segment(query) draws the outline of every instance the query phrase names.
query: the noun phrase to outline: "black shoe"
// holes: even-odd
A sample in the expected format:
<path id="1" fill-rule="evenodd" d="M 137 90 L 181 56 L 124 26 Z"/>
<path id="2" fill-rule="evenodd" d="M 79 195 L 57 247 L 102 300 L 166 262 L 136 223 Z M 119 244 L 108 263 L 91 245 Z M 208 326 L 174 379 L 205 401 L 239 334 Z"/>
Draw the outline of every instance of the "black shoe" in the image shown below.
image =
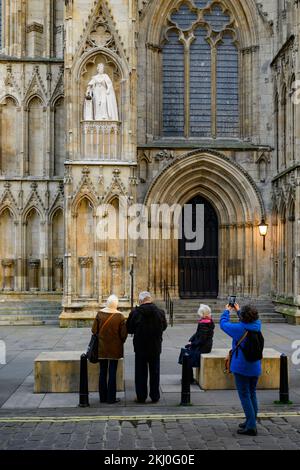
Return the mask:
<path id="1" fill-rule="evenodd" d="M 246 429 L 246 422 L 242 423 L 240 423 L 239 426 L 240 429 Z"/>
<path id="2" fill-rule="evenodd" d="M 138 404 L 145 404 L 146 400 L 142 400 L 136 399 L 133 401 Z"/>
<path id="3" fill-rule="evenodd" d="M 115 404 L 120 402 L 121 400 L 118 398 L 114 399 L 116 400 L 111 401 L 107 401 L 108 404 Z"/>
<path id="4" fill-rule="evenodd" d="M 257 436 L 257 429 L 239 429 L 237 432 L 239 435 L 252 436 Z"/>

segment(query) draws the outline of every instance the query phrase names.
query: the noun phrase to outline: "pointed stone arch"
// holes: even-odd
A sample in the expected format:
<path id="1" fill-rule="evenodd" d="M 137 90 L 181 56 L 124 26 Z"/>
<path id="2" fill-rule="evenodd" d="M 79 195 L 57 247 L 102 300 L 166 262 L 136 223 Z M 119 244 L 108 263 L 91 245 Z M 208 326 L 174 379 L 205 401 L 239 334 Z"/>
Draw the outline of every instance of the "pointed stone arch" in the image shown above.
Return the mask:
<path id="1" fill-rule="evenodd" d="M 146 105 L 139 110 L 141 122 L 145 123 L 144 129 L 144 139 L 150 141 L 159 139 L 165 136 L 172 140 L 172 131 L 176 133 L 182 138 L 191 139 L 194 133 L 196 138 L 204 137 L 215 138 L 218 133 L 232 134 L 232 138 L 250 138 L 255 135 L 258 124 L 256 120 L 251 121 L 246 117 L 254 115 L 254 101 L 249 99 L 249 94 L 254 96 L 258 93 L 254 86 L 255 78 L 259 73 L 257 58 L 260 41 L 259 35 L 261 19 L 255 0 L 227 0 L 213 1 L 201 3 L 190 0 L 167 0 L 163 2 L 156 0 L 149 4 L 146 13 L 143 17 L 139 42 L 141 71 L 140 91 L 147 96 Z M 239 122 L 234 122 L 234 127 L 226 128 L 227 122 L 222 113 L 229 112 L 222 108 L 220 95 L 214 82 L 222 79 L 215 77 L 216 73 L 213 59 L 210 66 L 214 68 L 213 74 L 208 71 L 206 81 L 211 75 L 212 103 L 205 103 L 205 108 L 211 109 L 211 115 L 207 117 L 207 124 L 202 130 L 190 125 L 190 118 L 189 114 L 191 103 L 189 85 L 190 81 L 186 78 L 191 69 L 187 55 L 183 50 L 183 42 L 186 49 L 190 49 L 194 44 L 193 29 L 191 25 L 192 32 L 187 37 L 183 37 L 183 33 L 180 29 L 180 40 L 173 43 L 170 47 L 174 52 L 174 57 L 178 62 L 178 76 L 174 82 L 174 87 L 178 85 L 180 97 L 179 103 L 178 124 L 175 132 L 172 127 L 164 132 L 163 100 L 164 96 L 164 58 L 162 53 L 166 29 L 175 27 L 168 17 L 177 5 L 185 4 L 198 15 L 197 26 L 204 22 L 204 13 L 210 11 L 211 7 L 221 5 L 223 11 L 230 12 L 232 21 L 225 30 L 233 37 L 230 41 L 232 51 L 225 47 L 217 51 L 215 46 L 212 47 L 212 54 L 217 55 L 215 63 L 227 61 L 221 57 L 221 53 L 230 56 L 234 56 L 231 72 L 234 76 L 232 83 L 231 99 L 239 115 Z M 200 47 L 205 40 L 201 38 L 194 43 Z M 215 38 L 221 44 L 223 31 Z M 207 58 L 209 53 L 205 50 L 202 55 Z M 145 54 L 144 48 L 146 43 L 146 60 L 143 58 Z M 271 37 L 271 31 L 266 26 L 267 32 Z M 197 51 L 196 45 L 194 55 L 202 53 Z M 239 77 L 235 76 L 238 68 Z M 203 91 L 204 97 L 209 94 Z M 196 4 L 201 6 L 196 10 Z M 218 113 L 215 109 L 221 108 Z M 211 124 L 211 129 L 206 128 Z"/>
<path id="2" fill-rule="evenodd" d="M 0 207 L 0 280 L 0 290 L 9 291 L 14 290 L 14 282 L 16 263 L 16 220 L 14 212 L 10 206 Z"/>
<path id="3" fill-rule="evenodd" d="M 198 150 L 178 157 L 170 164 L 165 167 L 162 171 L 153 181 L 143 202 L 150 211 L 153 204 L 166 204 L 171 207 L 175 203 L 181 207 L 196 196 L 202 196 L 214 207 L 219 223 L 220 256 L 219 265 L 219 291 L 221 297 L 225 297 L 232 288 L 241 295 L 259 295 L 259 282 L 256 266 L 261 248 L 258 226 L 262 219 L 266 217 L 266 212 L 262 197 L 259 190 L 252 179 L 244 169 L 239 165 L 220 153 L 209 150 Z M 151 237 L 151 233 L 149 228 L 149 238 L 147 250 L 149 256 L 148 260 L 149 286 L 157 292 L 160 288 L 162 282 L 168 279 L 172 281 L 175 296 L 179 295 L 178 290 L 178 273 L 177 269 L 178 247 L 176 240 L 172 239 L 166 246 L 162 243 L 158 245 Z"/>
<path id="4" fill-rule="evenodd" d="M 36 95 L 42 102 L 44 107 L 47 106 L 47 93 L 43 83 L 43 81 L 40 75 L 39 70 L 39 66 L 35 67 L 29 83 L 26 90 L 24 98 L 24 104 L 25 108 L 28 108 L 29 103 Z"/>
<path id="5" fill-rule="evenodd" d="M 94 150 L 94 144 L 90 145 L 91 149 L 86 145 L 86 135 L 101 135 L 101 123 L 91 127 L 88 122 L 83 122 L 84 112 L 84 105 L 87 87 L 90 80 L 96 74 L 97 64 L 103 63 L 107 73 L 112 81 L 115 91 L 118 109 L 119 121 L 115 124 L 109 124 L 111 130 L 107 135 L 112 135 L 114 150 L 114 156 L 106 157 L 121 161 L 123 153 L 124 146 L 129 145 L 128 138 L 131 127 L 131 116 L 130 97 L 132 92 L 129 63 L 125 49 L 116 29 L 111 13 L 106 2 L 95 0 L 84 32 L 78 44 L 70 74 L 71 90 L 74 100 L 72 108 L 73 136 L 73 143 L 70 148 L 70 155 L 73 154 L 75 159 L 85 158 L 90 159 L 95 159 L 94 154 L 100 153 Z"/>
<path id="6" fill-rule="evenodd" d="M 4 208 L 8 208 L 13 212 L 15 220 L 17 220 L 19 216 L 19 211 L 18 206 L 11 191 L 10 187 L 10 183 L 7 183 L 4 191 L 0 198 L 0 210 L 1 212 Z"/>
<path id="7" fill-rule="evenodd" d="M 77 50 L 75 54 L 75 63 L 79 61 L 80 57 L 87 52 L 90 52 L 94 49 L 100 47 L 110 51 L 120 57 L 124 63 L 128 63 L 127 56 L 122 40 L 116 28 L 116 23 L 106 1 L 102 0 L 95 0 L 85 28 L 81 36 L 77 46 Z"/>

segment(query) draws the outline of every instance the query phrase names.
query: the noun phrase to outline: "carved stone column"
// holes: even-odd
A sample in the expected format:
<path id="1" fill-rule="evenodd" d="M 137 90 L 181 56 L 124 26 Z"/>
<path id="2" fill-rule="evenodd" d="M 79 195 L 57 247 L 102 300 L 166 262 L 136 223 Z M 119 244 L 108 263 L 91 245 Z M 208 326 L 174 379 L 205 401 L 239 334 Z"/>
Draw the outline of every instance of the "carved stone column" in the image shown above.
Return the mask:
<path id="1" fill-rule="evenodd" d="M 15 260 L 13 259 L 3 259 L 1 263 L 2 264 L 3 272 L 3 290 L 7 292 L 15 290 L 14 289 L 14 272 Z"/>
<path id="2" fill-rule="evenodd" d="M 93 289 L 92 288 L 91 269 L 93 262 L 93 258 L 89 257 L 80 257 L 79 259 L 80 273 L 80 297 L 91 297 Z"/>
<path id="3" fill-rule="evenodd" d="M 31 292 L 35 292 L 40 290 L 39 285 L 39 276 L 40 266 L 41 262 L 40 259 L 30 259 L 29 262 L 29 289 Z"/>
<path id="4" fill-rule="evenodd" d="M 121 271 L 122 259 L 117 257 L 111 257 L 110 256 L 109 261 L 111 268 L 111 294 L 116 294 L 114 295 L 120 296 L 121 290 Z"/>
<path id="5" fill-rule="evenodd" d="M 63 267 L 64 263 L 63 262 L 63 258 L 57 257 L 56 259 L 55 257 L 54 268 L 54 290 L 57 291 L 61 292 L 63 289 Z"/>

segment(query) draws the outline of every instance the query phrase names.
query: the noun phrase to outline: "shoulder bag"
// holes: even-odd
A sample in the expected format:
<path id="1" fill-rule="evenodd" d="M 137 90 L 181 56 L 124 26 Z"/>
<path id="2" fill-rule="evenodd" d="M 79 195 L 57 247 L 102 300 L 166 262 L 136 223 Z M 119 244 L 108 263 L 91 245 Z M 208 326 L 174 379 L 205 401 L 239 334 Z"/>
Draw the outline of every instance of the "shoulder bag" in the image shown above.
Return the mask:
<path id="1" fill-rule="evenodd" d="M 225 364 L 224 373 L 229 375 L 230 374 L 231 374 L 230 368 L 233 355 L 238 349 L 242 343 L 246 338 L 248 334 L 248 331 L 247 331 L 238 342 L 236 346 L 233 350 L 230 350 L 225 360 Z"/>

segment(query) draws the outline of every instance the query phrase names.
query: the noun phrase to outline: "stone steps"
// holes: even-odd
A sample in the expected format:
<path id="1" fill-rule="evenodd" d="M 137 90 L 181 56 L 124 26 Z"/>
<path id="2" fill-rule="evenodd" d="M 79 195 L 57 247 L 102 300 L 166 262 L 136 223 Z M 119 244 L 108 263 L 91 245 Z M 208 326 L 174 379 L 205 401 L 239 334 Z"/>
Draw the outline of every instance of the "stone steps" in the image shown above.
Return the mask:
<path id="1" fill-rule="evenodd" d="M 197 300 L 193 299 L 189 300 L 181 299 L 176 299 L 173 301 L 174 305 L 174 324 L 194 324 L 197 320 L 197 313 L 200 303 L 206 304 L 210 306 L 213 312 L 213 317 L 215 322 L 219 324 L 224 308 L 225 301 L 211 299 Z M 264 301 L 253 302 L 258 309 L 262 323 L 286 323 L 284 316 L 275 312 L 275 308 L 272 302 L 263 300 Z M 158 300 L 157 303 L 160 307 L 165 309 L 165 304 L 162 300 Z M 237 317 L 232 314 L 232 321 L 238 321 Z M 241 304 L 245 304 L 246 302 L 241 302 Z"/>
<path id="2" fill-rule="evenodd" d="M 6 302 L 0 302 L 0 326 L 7 326 L 11 325 L 22 326 L 59 325 L 59 316 L 62 310 L 61 302 L 38 301 L 20 302 L 16 301 Z"/>

